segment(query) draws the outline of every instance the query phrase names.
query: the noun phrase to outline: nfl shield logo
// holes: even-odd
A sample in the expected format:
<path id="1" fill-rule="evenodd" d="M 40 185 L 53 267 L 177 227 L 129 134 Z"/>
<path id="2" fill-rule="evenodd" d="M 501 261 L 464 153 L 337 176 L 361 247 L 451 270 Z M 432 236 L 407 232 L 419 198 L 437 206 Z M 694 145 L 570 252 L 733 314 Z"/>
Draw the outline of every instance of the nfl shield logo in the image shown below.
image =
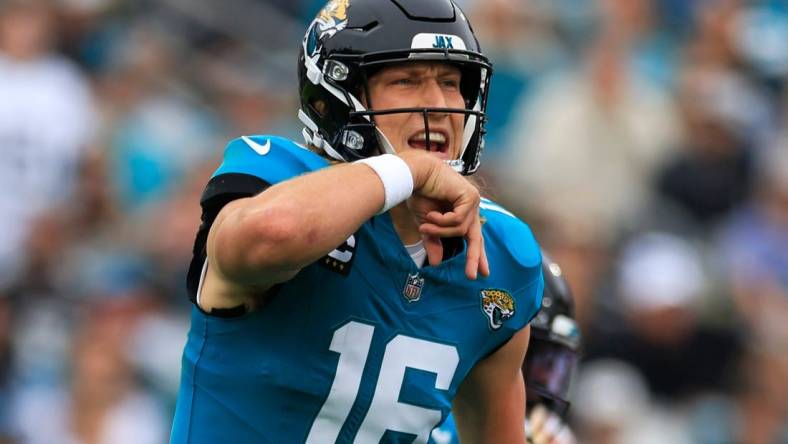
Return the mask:
<path id="1" fill-rule="evenodd" d="M 424 285 L 424 278 L 419 277 L 418 273 L 413 274 L 409 274 L 407 278 L 406 284 L 403 291 L 403 295 L 408 302 L 414 302 L 420 299 L 422 289 Z"/>

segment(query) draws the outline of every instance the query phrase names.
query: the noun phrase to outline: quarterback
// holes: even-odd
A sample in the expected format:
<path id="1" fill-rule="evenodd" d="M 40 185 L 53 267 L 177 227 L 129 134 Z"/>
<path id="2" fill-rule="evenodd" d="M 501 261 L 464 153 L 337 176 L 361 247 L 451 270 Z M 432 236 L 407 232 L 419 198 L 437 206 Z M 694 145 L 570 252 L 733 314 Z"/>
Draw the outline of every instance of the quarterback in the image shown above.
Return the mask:
<path id="1" fill-rule="evenodd" d="M 244 136 L 230 142 L 201 199 L 202 223 L 196 237 L 187 285 L 193 302 L 191 327 L 183 356 L 180 389 L 171 438 L 172 443 L 332 443 L 427 442 L 431 432 L 453 412 L 462 442 L 524 443 L 525 390 L 521 370 L 530 335 L 529 323 L 539 308 L 544 285 L 539 248 L 528 226 L 494 202 L 482 198 L 467 177 L 479 167 L 491 70 L 462 11 L 450 0 L 334 0 L 328 3 L 308 28 L 298 55 L 301 118 L 305 145 L 276 136 Z"/>

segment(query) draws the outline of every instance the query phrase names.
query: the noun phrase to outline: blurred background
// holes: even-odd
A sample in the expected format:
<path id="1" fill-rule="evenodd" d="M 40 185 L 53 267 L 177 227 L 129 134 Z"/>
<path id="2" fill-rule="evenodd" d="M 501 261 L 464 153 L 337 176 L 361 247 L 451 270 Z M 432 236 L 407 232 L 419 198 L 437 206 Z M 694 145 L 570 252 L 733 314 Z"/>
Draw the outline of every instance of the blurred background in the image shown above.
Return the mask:
<path id="1" fill-rule="evenodd" d="M 495 65 L 489 109 L 490 123 L 482 173 L 490 195 L 529 222 L 544 247 L 562 267 L 573 289 L 585 340 L 584 359 L 575 385 L 571 423 L 583 444 L 682 443 L 788 444 L 788 0 L 462 0 L 484 49 Z M 301 140 L 297 118 L 296 54 L 306 25 L 322 5 L 314 0 L 0 0 L 0 443 L 163 443 L 168 439 L 190 309 L 183 282 L 199 217 L 199 196 L 229 139 L 245 134 L 273 133 Z"/>

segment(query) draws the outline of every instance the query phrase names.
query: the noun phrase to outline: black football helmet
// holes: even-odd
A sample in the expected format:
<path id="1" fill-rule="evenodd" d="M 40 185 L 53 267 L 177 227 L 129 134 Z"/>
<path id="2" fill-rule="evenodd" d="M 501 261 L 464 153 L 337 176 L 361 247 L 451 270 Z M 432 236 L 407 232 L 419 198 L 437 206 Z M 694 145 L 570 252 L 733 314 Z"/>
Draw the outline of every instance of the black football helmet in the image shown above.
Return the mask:
<path id="1" fill-rule="evenodd" d="M 562 276 L 560 267 L 547 256 L 543 254 L 543 273 L 545 281 L 545 289 L 540 310 L 531 324 L 531 340 L 523 366 L 527 397 L 527 408 L 531 408 L 537 404 L 544 404 L 552 411 L 564 418 L 569 408 L 568 391 L 579 361 L 580 332 L 574 317 L 574 304 L 572 294 L 566 281 Z"/>
<path id="2" fill-rule="evenodd" d="M 329 157 L 341 161 L 351 161 L 383 153 L 394 153 L 392 146 L 375 124 L 375 115 L 398 113 L 422 113 L 429 147 L 428 114 L 433 113 L 460 113 L 466 116 L 460 158 L 449 162 L 454 169 L 465 175 L 474 173 L 479 166 L 483 143 L 486 104 L 492 67 L 487 58 L 483 56 L 470 24 L 460 8 L 451 0 L 330 0 L 309 26 L 300 49 L 298 70 L 301 108 L 298 116 L 305 126 L 303 133 L 306 143 L 324 151 Z M 465 109 L 443 108 L 405 108 L 381 110 L 367 109 L 361 102 L 361 94 L 368 98 L 367 79 L 375 72 L 387 64 L 442 60 L 457 66 L 461 72 L 460 90 L 465 102 Z"/>

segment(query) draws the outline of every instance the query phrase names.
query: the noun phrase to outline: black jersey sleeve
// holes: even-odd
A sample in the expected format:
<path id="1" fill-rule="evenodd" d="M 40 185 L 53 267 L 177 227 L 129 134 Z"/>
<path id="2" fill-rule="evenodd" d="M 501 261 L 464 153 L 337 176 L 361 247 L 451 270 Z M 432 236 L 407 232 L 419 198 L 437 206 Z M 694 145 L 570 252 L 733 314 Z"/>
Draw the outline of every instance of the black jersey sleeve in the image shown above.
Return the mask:
<path id="1" fill-rule="evenodd" d="M 187 289 L 190 300 L 195 303 L 203 266 L 206 259 L 206 244 L 209 231 L 220 210 L 228 203 L 236 199 L 254 196 L 269 187 L 269 183 L 254 175 L 241 173 L 225 173 L 213 177 L 206 186 L 200 201 L 202 211 L 201 222 L 194 241 L 193 252 L 187 275 Z"/>

